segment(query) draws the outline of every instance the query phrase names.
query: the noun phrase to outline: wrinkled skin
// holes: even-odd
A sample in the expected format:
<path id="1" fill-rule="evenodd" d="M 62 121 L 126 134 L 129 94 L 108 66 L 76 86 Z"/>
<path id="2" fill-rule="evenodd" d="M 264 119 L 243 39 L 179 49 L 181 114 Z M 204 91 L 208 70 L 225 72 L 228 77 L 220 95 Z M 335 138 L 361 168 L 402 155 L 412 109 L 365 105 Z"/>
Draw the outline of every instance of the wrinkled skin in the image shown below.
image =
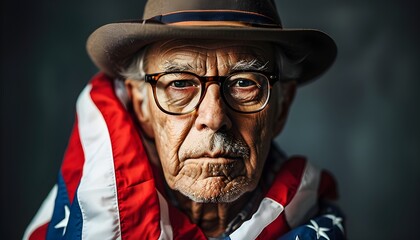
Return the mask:
<path id="1" fill-rule="evenodd" d="M 138 89 L 138 81 L 127 79 L 126 86 L 132 100 L 135 113 L 146 135 L 152 140 L 158 159 L 153 161 L 162 168 L 166 182 L 171 189 L 192 200 L 179 199 L 194 222 L 200 223 L 209 236 L 216 236 L 222 232 L 231 218 L 239 211 L 249 197 L 246 193 L 253 191 L 257 186 L 261 177 L 264 164 L 270 149 L 271 141 L 283 128 L 289 106 L 292 100 L 295 89 L 295 82 L 284 84 L 277 83 L 273 86 L 269 103 L 261 112 L 245 114 L 235 112 L 225 105 L 220 95 L 220 90 L 217 84 L 210 85 L 202 102 L 194 112 L 179 116 L 169 115 L 159 110 L 154 100 L 150 85 L 146 84 L 148 91 L 147 102 Z M 166 71 L 169 63 L 179 66 L 185 66 L 193 72 L 201 76 L 227 76 L 234 64 L 242 60 L 248 61 L 256 59 L 267 64 L 267 71 L 274 71 L 274 48 L 269 43 L 209 41 L 171 40 L 152 44 L 146 54 L 145 69 L 147 73 L 156 73 Z"/>

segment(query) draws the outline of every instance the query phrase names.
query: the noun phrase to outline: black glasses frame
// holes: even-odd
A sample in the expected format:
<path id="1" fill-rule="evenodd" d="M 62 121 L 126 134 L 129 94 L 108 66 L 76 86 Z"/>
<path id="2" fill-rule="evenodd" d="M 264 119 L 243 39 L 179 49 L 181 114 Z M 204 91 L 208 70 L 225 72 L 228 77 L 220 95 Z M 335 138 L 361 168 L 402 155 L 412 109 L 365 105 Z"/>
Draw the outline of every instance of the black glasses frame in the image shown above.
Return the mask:
<path id="1" fill-rule="evenodd" d="M 186 71 L 164 72 L 155 73 L 151 74 L 145 74 L 145 82 L 149 83 L 152 87 L 154 99 L 159 109 L 163 112 L 170 115 L 184 115 L 192 112 L 196 110 L 203 100 L 207 90 L 208 86 L 212 84 L 218 84 L 220 89 L 220 93 L 226 105 L 231 109 L 236 112 L 243 113 L 255 113 L 260 111 L 265 108 L 270 98 L 271 94 L 271 90 L 273 85 L 281 79 L 278 76 L 268 72 L 251 70 L 249 71 L 237 71 L 233 72 L 228 75 L 224 76 L 200 76 L 194 73 Z M 170 112 L 164 109 L 160 104 L 157 98 L 156 89 L 156 85 L 160 77 L 167 74 L 178 74 L 190 74 L 196 77 L 200 80 L 201 86 L 201 94 L 200 98 L 195 107 L 191 110 L 187 112 L 183 113 L 178 113 Z M 241 111 L 236 109 L 231 106 L 227 100 L 223 91 L 223 85 L 226 79 L 230 78 L 233 75 L 240 73 L 256 73 L 264 75 L 267 79 L 269 84 L 269 90 L 266 102 L 258 109 L 248 112 Z"/>

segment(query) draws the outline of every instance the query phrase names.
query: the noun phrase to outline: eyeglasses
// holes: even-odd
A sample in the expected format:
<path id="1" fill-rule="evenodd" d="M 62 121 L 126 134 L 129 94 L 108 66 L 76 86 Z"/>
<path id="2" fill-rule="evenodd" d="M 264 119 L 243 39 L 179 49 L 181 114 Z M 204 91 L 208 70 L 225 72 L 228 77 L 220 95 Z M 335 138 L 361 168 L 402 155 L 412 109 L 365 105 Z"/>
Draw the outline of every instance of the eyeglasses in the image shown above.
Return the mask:
<path id="1" fill-rule="evenodd" d="M 145 81 L 152 85 L 153 92 L 155 101 L 160 110 L 168 114 L 175 115 L 181 115 L 189 113 L 196 109 L 204 98 L 208 86 L 212 84 L 219 84 L 221 95 L 226 105 L 237 112 L 244 113 L 254 113 L 262 110 L 267 104 L 269 100 L 272 85 L 280 79 L 275 75 L 269 75 L 268 73 L 255 71 L 246 71 L 234 72 L 227 76 L 213 76 L 209 77 L 203 76 L 199 76 L 190 72 L 181 71 L 177 72 L 165 72 L 145 75 Z"/>

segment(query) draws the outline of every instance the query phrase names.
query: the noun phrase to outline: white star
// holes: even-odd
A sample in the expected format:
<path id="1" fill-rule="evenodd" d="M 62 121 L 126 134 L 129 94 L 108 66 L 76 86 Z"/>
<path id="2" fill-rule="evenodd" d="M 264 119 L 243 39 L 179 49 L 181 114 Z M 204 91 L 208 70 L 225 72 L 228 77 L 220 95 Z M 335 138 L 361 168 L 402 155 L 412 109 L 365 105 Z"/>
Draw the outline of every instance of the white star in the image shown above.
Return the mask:
<path id="1" fill-rule="evenodd" d="M 64 236 L 64 235 L 66 231 L 67 224 L 69 220 L 70 213 L 69 209 L 67 205 L 65 205 L 64 208 L 65 214 L 64 219 L 61 220 L 58 224 L 54 226 L 55 229 L 64 228 L 63 231 L 62 235 Z"/>
<path id="2" fill-rule="evenodd" d="M 295 240 L 300 240 L 299 236 L 296 236 Z"/>
<path id="3" fill-rule="evenodd" d="M 337 217 L 337 216 L 330 214 L 325 215 L 323 216 L 332 220 L 332 221 L 333 226 L 337 226 L 344 234 L 344 229 L 342 223 L 343 219 L 341 217 Z"/>
<path id="4" fill-rule="evenodd" d="M 327 228 L 319 227 L 317 223 L 313 220 L 310 220 L 310 221 L 312 225 L 305 225 L 308 227 L 312 229 L 316 232 L 317 238 L 318 240 L 321 237 L 323 237 L 328 240 L 330 240 L 328 236 L 325 232 L 330 230 Z"/>

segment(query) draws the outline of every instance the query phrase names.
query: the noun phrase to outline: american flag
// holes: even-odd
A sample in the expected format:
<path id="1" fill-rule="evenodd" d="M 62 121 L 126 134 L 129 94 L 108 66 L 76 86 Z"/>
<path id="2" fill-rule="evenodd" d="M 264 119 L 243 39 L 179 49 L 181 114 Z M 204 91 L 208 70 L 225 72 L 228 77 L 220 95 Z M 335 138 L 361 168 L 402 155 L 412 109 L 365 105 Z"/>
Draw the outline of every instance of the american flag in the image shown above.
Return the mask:
<path id="1" fill-rule="evenodd" d="M 124 87 L 121 81 L 110 79 L 103 74 L 97 74 L 82 92 L 77 102 L 76 111 L 77 117 L 56 183 L 25 232 L 23 239 L 182 239 L 208 239 L 198 226 L 190 222 L 189 218 L 168 202 L 161 178 L 154 178 L 157 173 L 150 164 L 140 138 L 138 129 L 125 105 L 127 99 L 124 93 Z M 314 167 L 304 157 L 294 157 L 285 162 L 276 174 L 271 186 L 266 192 L 255 213 L 230 234 L 219 239 L 280 239 L 284 240 L 311 239 L 345 239 L 343 214 L 331 203 L 337 197 L 335 183 L 331 175 Z"/>

